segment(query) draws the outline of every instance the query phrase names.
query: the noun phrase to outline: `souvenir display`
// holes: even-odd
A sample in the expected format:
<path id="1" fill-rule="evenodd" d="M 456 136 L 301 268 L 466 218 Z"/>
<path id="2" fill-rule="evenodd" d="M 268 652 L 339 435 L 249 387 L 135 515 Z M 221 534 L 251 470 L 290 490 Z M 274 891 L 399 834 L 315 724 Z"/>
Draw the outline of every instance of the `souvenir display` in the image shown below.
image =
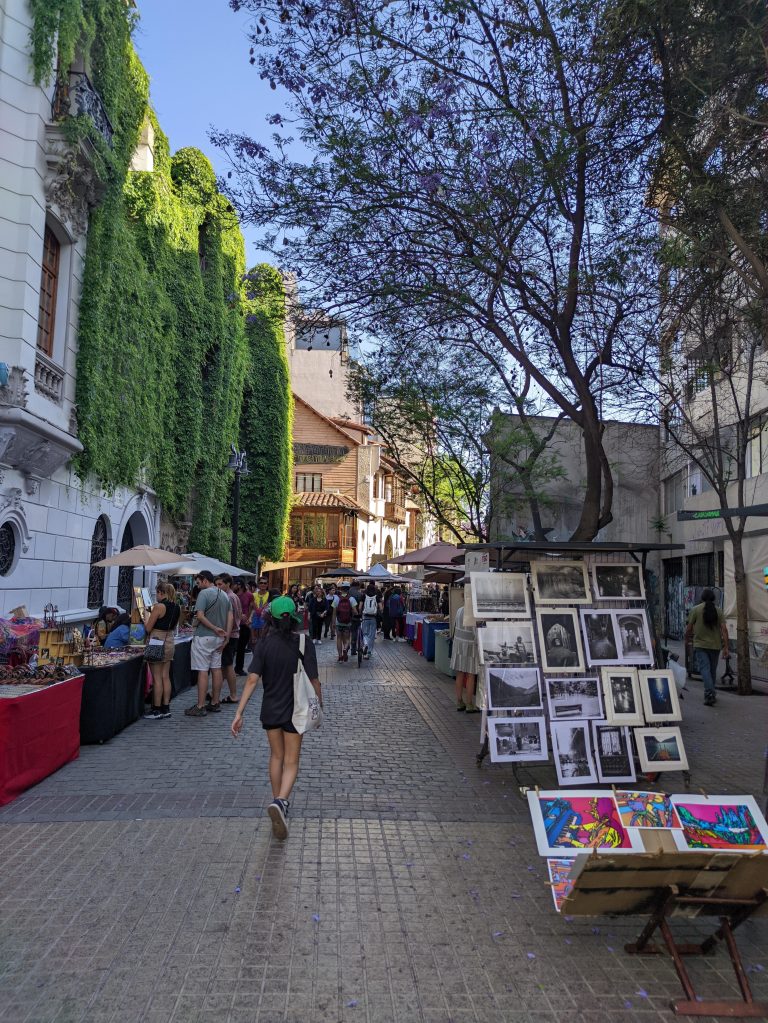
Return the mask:
<path id="1" fill-rule="evenodd" d="M 535 562 L 531 565 L 531 576 L 537 604 L 553 605 L 587 603 L 591 601 L 587 569 L 584 562 L 570 561 L 543 560 Z"/>
<path id="2" fill-rule="evenodd" d="M 620 663 L 619 652 L 619 646 L 613 612 L 596 612 L 589 609 L 581 609 L 580 614 L 585 641 L 587 660 L 590 666 L 616 665 Z"/>
<path id="3" fill-rule="evenodd" d="M 486 664 L 485 669 L 489 710 L 502 710 L 543 709 L 540 677 L 538 668 L 499 667 L 491 664 Z"/>
<path id="4" fill-rule="evenodd" d="M 679 721 L 682 716 L 677 691 L 672 673 L 666 670 L 641 670 L 639 674 L 639 684 L 646 722 L 650 724 Z"/>
<path id="5" fill-rule="evenodd" d="M 595 598 L 601 600 L 623 600 L 627 599 L 640 600 L 645 600 L 645 593 L 642 566 L 636 563 L 617 564 L 613 563 L 593 563 L 592 568 L 592 579 Z"/>
<path id="6" fill-rule="evenodd" d="M 65 664 L 59 665 L 48 663 L 33 667 L 28 664 L 0 664 L 0 685 L 9 686 L 23 686 L 30 685 L 34 686 L 47 685 L 81 674 L 81 668 L 75 664 Z"/>
<path id="7" fill-rule="evenodd" d="M 671 829 L 680 827 L 680 822 L 677 816 L 670 796 L 664 793 L 644 791 L 624 790 L 615 790 L 614 795 L 624 827 L 647 829 Z"/>
<path id="8" fill-rule="evenodd" d="M 526 718 L 522 717 L 491 717 L 488 721 L 491 760 L 495 762 L 546 761 L 549 757 L 547 743 L 545 717 Z"/>
<path id="9" fill-rule="evenodd" d="M 597 769 L 598 780 L 603 783 L 634 782 L 636 778 L 630 734 L 628 726 L 616 725 L 593 720 L 592 724 L 594 757 Z"/>
<path id="10" fill-rule="evenodd" d="M 474 616 L 478 619 L 508 619 L 517 618 L 530 619 L 530 610 L 526 575 L 519 573 L 511 573 L 471 572 L 471 593 Z"/>
<path id="11" fill-rule="evenodd" d="M 679 727 L 657 727 L 655 728 L 634 728 L 634 736 L 641 768 L 645 772 L 688 770 L 688 763 Z"/>
<path id="12" fill-rule="evenodd" d="M 743 852 L 764 852 L 768 850 L 768 826 L 754 798 L 748 795 L 707 796 L 673 795 L 671 800 L 679 818 L 681 830 L 675 834 L 675 840 L 680 850 L 725 850 Z"/>
<path id="13" fill-rule="evenodd" d="M 631 725 L 642 725 L 644 721 L 636 669 L 630 668 L 619 668 L 609 669 L 603 668 L 602 677 L 606 718 L 609 723 Z"/>
<path id="14" fill-rule="evenodd" d="M 560 784 L 593 784 L 597 782 L 597 776 L 592 756 L 589 724 L 586 720 L 578 722 L 551 722 L 550 731 L 557 776 Z"/>
<path id="15" fill-rule="evenodd" d="M 539 639 L 543 670 L 547 672 L 584 672 L 584 660 L 576 612 L 574 609 L 548 610 L 537 609 L 536 615 L 539 631 Z"/>
<path id="16" fill-rule="evenodd" d="M 521 665 L 533 665 L 535 661 L 533 630 L 530 622 L 513 621 L 489 623 L 477 629 L 477 640 L 480 664 Z"/>
<path id="17" fill-rule="evenodd" d="M 545 686 L 550 717 L 552 721 L 571 719 L 600 719 L 604 718 L 601 688 L 598 678 L 577 678 L 560 676 L 545 678 Z"/>
<path id="18" fill-rule="evenodd" d="M 644 851 L 638 832 L 630 832 L 623 826 L 612 794 L 603 790 L 570 791 L 563 789 L 554 791 L 528 790 L 527 797 L 539 853 L 543 856 L 564 857 L 595 849 L 606 849 L 613 853 Z"/>

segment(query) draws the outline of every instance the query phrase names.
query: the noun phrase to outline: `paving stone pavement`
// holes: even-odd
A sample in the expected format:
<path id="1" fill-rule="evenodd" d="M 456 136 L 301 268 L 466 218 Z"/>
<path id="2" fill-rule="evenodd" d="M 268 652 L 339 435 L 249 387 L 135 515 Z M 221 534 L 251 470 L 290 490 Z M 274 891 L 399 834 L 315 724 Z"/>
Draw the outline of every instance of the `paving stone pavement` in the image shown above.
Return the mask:
<path id="1" fill-rule="evenodd" d="M 494 1023 L 590 1023 L 670 1021 L 669 1001 L 681 991 L 669 959 L 628 957 L 622 946 L 637 935 L 640 920 L 564 919 L 553 912 L 544 862 L 537 854 L 526 807 L 510 767 L 486 763 L 477 770 L 479 719 L 454 713 L 451 682 L 406 646 L 386 643 L 363 668 L 336 664 L 332 646 L 319 647 L 327 720 L 321 733 L 306 738 L 287 843 L 275 842 L 263 811 L 269 801 L 266 742 L 258 723 L 258 696 L 250 703 L 244 735 L 236 742 L 228 733 L 232 710 L 198 721 L 180 713 L 194 698 L 189 691 L 175 700 L 171 721 L 139 721 L 103 747 L 83 747 L 80 758 L 0 811 L 0 1022 L 5 1023 Z M 693 789 L 761 794 L 768 698 L 723 695 L 715 711 L 704 708 L 694 683 L 682 707 Z M 739 929 L 739 943 L 756 996 L 768 1001 L 768 928 L 755 922 Z M 702 996 L 735 997 L 738 992 L 724 951 L 688 965 Z M 527 770 L 521 780 L 547 787 L 555 782 L 550 768 Z M 701 936 L 702 928 L 693 920 L 680 933 Z"/>

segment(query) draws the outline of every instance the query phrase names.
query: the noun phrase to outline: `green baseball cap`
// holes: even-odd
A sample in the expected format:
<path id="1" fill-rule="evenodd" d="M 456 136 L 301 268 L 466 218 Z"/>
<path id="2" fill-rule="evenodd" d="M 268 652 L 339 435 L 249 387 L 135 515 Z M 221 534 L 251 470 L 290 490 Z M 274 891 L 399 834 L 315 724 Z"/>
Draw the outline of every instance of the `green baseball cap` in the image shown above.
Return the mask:
<path id="1" fill-rule="evenodd" d="M 287 596 L 282 596 L 274 599 L 270 604 L 268 608 L 273 619 L 277 619 L 286 614 L 291 614 L 296 621 L 302 621 L 302 616 L 297 610 L 293 599 Z"/>

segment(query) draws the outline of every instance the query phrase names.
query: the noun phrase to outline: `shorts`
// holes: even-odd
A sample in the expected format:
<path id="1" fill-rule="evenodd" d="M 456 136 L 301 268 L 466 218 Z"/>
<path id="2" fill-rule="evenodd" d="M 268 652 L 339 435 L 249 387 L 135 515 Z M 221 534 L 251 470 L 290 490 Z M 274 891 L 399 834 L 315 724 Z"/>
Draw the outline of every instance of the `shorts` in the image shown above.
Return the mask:
<path id="1" fill-rule="evenodd" d="M 231 638 L 221 652 L 221 667 L 224 668 L 230 667 L 234 664 L 237 652 L 238 638 Z"/>
<path id="2" fill-rule="evenodd" d="M 351 631 L 352 623 L 341 623 L 337 621 L 336 624 L 336 628 L 340 631 L 346 632 Z"/>
<path id="3" fill-rule="evenodd" d="M 279 729 L 285 732 L 293 734 L 298 734 L 296 729 L 293 725 L 291 721 L 288 721 L 277 724 L 262 722 L 262 728 L 265 730 L 277 730 Z"/>
<path id="4" fill-rule="evenodd" d="M 221 668 L 222 658 L 222 639 L 216 636 L 194 636 L 191 645 L 191 671 L 206 671 Z"/>

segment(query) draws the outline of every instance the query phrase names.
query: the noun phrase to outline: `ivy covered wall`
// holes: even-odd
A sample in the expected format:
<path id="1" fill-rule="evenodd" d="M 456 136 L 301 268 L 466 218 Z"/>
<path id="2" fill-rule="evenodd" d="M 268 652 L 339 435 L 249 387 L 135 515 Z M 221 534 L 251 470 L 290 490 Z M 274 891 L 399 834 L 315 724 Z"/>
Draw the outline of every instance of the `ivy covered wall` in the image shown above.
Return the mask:
<path id="1" fill-rule="evenodd" d="M 278 274 L 267 266 L 245 277 L 244 244 L 235 212 L 218 190 L 212 165 L 199 150 L 185 148 L 173 155 L 149 105 L 148 79 L 132 45 L 131 34 L 135 17 L 124 0 L 33 0 L 32 61 L 38 82 L 55 74 L 58 35 L 59 68 L 68 68 L 74 56 L 84 54 L 86 69 L 103 100 L 115 132 L 112 151 L 93 132 L 88 118 L 70 118 L 67 127 L 72 136 L 87 135 L 96 147 L 106 194 L 91 216 L 80 314 L 77 377 L 78 435 L 85 448 L 75 465 L 82 478 L 93 472 L 108 489 L 145 479 L 157 493 L 166 514 L 177 522 L 191 517 L 190 549 L 225 557 L 229 548 L 232 475 L 225 469 L 231 441 L 247 447 L 252 475 L 244 480 L 241 519 L 243 564 L 254 565 L 256 556 L 281 557 L 290 495 L 290 392 L 282 333 L 283 288 Z M 154 172 L 133 172 L 128 168 L 147 117 L 154 127 Z M 253 428 L 256 403 L 271 422 L 268 445 Z"/>

